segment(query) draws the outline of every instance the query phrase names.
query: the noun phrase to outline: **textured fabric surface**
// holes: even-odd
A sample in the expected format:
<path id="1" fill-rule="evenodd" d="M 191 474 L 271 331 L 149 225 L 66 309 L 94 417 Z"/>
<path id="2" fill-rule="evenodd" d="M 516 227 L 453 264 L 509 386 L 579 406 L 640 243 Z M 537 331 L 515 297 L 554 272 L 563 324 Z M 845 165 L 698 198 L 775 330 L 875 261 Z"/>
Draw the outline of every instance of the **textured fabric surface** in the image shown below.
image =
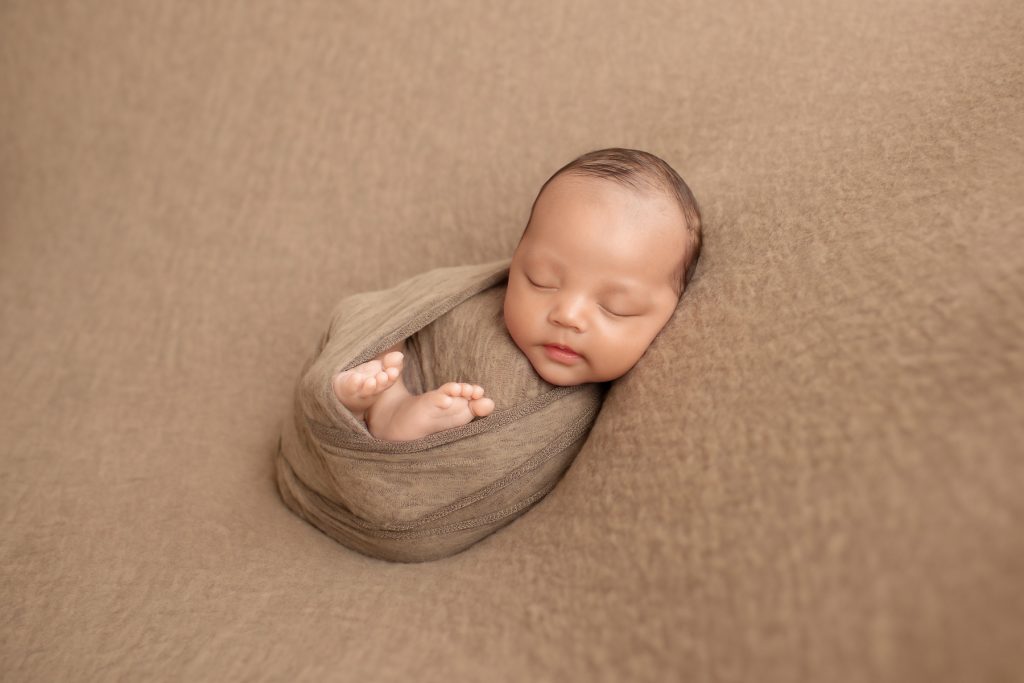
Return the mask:
<path id="1" fill-rule="evenodd" d="M 608 383 L 559 387 L 542 380 L 508 334 L 501 314 L 510 261 L 503 259 L 493 263 L 433 269 L 386 290 L 350 295 L 337 304 L 316 353 L 304 364 L 296 384 L 293 414 L 283 420 L 281 441 L 277 457 L 277 483 L 283 500 L 294 512 L 342 544 L 374 558 L 405 562 L 436 560 L 460 552 L 524 514 L 553 489 L 584 444 L 598 414 Z M 495 411 L 467 424 L 406 441 L 380 441 L 340 403 L 333 389 L 334 376 L 377 356 L 400 341 L 406 341 L 404 368 L 422 379 L 414 394 L 450 381 L 478 381 L 496 391 Z M 518 373 L 516 381 L 501 384 Z"/>
<path id="2" fill-rule="evenodd" d="M 261 0 L 188 3 L 7 0 L 0 4 L 0 359 L 0 670 L 5 680 L 179 680 L 1010 681 L 1024 671 L 1024 521 L 1021 388 L 1024 384 L 1024 199 L 1024 4 L 1008 0 L 760 2 L 355 2 Z M 651 150 L 679 170 L 701 203 L 706 224 L 704 253 L 683 305 L 636 369 L 613 386 L 586 445 L 555 490 L 523 517 L 461 554 L 425 565 L 393 565 L 346 550 L 288 512 L 275 491 L 273 455 L 296 375 L 333 304 L 346 294 L 383 288 L 435 267 L 487 262 L 511 255 L 539 184 L 579 152 L 615 145 Z"/>
<path id="3" fill-rule="evenodd" d="M 503 308 L 507 281 L 477 294 L 411 337 L 407 343 L 407 355 L 413 358 L 413 371 L 423 368 L 413 383 L 405 382 L 416 394 L 434 389 L 449 381 L 473 383 L 482 386 L 498 411 L 511 409 L 517 404 L 551 390 L 553 386 L 540 377 L 510 335 L 504 320 Z"/>

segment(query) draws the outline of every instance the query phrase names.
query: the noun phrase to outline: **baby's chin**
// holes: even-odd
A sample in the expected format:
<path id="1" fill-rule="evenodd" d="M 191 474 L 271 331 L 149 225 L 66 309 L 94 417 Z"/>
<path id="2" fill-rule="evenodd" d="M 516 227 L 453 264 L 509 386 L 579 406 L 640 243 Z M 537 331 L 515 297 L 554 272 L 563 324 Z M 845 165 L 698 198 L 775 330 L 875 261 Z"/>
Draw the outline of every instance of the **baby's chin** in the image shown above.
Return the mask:
<path id="1" fill-rule="evenodd" d="M 538 374 L 543 379 L 550 384 L 557 386 L 574 386 L 586 383 L 586 380 L 572 379 L 571 380 L 562 378 L 549 376 L 548 374 L 535 367 Z"/>
<path id="2" fill-rule="evenodd" d="M 561 365 L 544 357 L 536 359 L 528 355 L 531 365 L 540 377 L 550 384 L 558 386 L 573 386 L 591 383 L 610 383 L 622 376 L 621 374 L 614 377 L 607 377 L 597 376 L 593 368 L 587 365 L 573 366 L 567 366 Z"/>

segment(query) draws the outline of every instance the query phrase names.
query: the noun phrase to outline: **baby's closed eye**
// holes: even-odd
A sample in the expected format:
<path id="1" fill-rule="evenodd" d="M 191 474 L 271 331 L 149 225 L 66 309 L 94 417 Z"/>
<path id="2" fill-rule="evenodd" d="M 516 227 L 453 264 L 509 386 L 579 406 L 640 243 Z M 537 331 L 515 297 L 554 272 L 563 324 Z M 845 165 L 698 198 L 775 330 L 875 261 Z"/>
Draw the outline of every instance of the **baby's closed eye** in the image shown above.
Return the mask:
<path id="1" fill-rule="evenodd" d="M 535 287 L 542 289 L 555 289 L 555 287 L 550 285 L 541 284 L 535 281 L 529 276 L 525 276 L 528 282 Z"/>
<path id="2" fill-rule="evenodd" d="M 617 312 L 609 308 L 599 304 L 599 307 L 605 312 L 615 317 L 623 318 L 632 317 L 636 317 L 640 315 L 639 313 L 631 313 Z"/>

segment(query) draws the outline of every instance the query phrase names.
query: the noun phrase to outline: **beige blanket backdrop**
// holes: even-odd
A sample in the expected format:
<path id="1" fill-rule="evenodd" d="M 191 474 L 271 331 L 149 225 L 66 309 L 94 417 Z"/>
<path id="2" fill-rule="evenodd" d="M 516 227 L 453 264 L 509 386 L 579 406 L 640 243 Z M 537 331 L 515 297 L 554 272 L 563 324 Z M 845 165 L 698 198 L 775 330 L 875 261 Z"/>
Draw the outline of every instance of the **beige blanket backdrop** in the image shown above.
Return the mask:
<path id="1" fill-rule="evenodd" d="M 1012 681 L 1024 672 L 1024 426 L 1021 391 L 1024 381 L 1024 191 L 1024 4 L 1008 0 L 817 2 L 357 2 L 261 0 L 218 3 L 10 0 L 0 4 L 0 667 L 4 681 L 102 680 L 577 681 Z M 528 514 L 457 556 L 422 565 L 388 564 L 345 549 L 289 512 L 274 487 L 273 453 L 296 376 L 334 303 L 344 294 L 387 287 L 434 267 L 487 262 L 510 256 L 540 182 L 576 154 L 613 144 L 648 149 L 667 158 L 691 184 L 706 213 L 706 250 L 685 304 L 637 369 L 612 388 L 588 441 L 558 487 Z"/>

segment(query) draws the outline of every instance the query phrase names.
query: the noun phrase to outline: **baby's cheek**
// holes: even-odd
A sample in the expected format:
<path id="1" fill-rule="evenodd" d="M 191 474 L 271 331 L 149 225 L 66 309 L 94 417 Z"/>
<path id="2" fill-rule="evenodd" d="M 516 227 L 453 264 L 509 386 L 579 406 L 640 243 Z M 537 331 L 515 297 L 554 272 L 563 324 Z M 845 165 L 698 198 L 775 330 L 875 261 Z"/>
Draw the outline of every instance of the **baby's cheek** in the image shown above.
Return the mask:
<path id="1" fill-rule="evenodd" d="M 504 321 L 506 329 L 510 336 L 519 348 L 523 351 L 523 334 L 521 322 L 521 314 L 513 305 L 507 305 L 504 311 Z"/>
<path id="2" fill-rule="evenodd" d="M 620 376 L 628 371 L 636 362 L 643 353 L 647 346 L 644 342 L 643 338 L 638 336 L 633 336 L 632 338 L 621 340 L 610 357 L 611 361 L 609 370 L 616 373 Z"/>

